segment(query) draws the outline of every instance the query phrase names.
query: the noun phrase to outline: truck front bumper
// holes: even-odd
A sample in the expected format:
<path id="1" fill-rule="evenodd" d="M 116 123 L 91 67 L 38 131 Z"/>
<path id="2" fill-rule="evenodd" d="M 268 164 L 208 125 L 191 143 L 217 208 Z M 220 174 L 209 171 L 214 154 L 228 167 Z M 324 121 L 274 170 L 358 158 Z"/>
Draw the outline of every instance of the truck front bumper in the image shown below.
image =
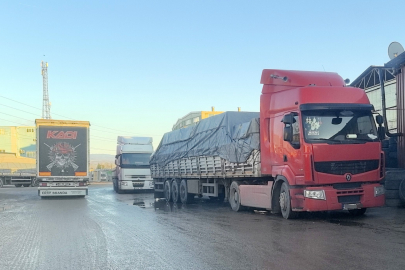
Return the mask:
<path id="1" fill-rule="evenodd" d="M 88 195 L 88 188 L 86 187 L 39 187 L 38 190 L 38 195 L 41 196 L 83 196 Z"/>
<path id="2" fill-rule="evenodd" d="M 123 190 L 142 190 L 151 189 L 151 191 L 154 187 L 153 179 L 150 179 L 146 180 L 123 180 L 119 181 L 120 189 Z"/>
<path id="3" fill-rule="evenodd" d="M 298 191 L 294 189 L 290 191 L 292 207 L 297 211 L 321 211 L 344 210 L 368 208 L 384 206 L 385 202 L 385 197 L 384 193 L 376 194 L 376 190 L 383 190 L 383 186 L 378 183 L 372 183 L 370 184 L 363 184 L 361 188 L 351 189 L 335 189 L 330 186 L 311 187 L 305 189 L 308 191 L 324 191 L 324 198 L 322 199 L 309 198 L 304 196 L 305 192 L 303 189 Z"/>

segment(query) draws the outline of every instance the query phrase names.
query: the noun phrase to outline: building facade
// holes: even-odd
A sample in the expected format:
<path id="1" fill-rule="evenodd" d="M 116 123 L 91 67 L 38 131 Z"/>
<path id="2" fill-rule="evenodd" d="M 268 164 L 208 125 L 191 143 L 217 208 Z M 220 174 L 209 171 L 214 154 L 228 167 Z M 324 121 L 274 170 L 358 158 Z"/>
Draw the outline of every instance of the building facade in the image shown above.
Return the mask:
<path id="1" fill-rule="evenodd" d="M 17 156 L 21 157 L 25 157 L 35 159 L 36 157 L 36 130 L 34 126 L 0 126 L 0 153 L 13 153 Z"/>
<path id="2" fill-rule="evenodd" d="M 223 113 L 223 111 L 215 111 L 213 106 L 211 111 L 197 111 L 191 112 L 186 115 L 183 117 L 178 119 L 176 123 L 175 125 L 174 123 L 172 130 L 175 130 L 188 127 L 194 125 L 203 119 L 216 115 Z"/>

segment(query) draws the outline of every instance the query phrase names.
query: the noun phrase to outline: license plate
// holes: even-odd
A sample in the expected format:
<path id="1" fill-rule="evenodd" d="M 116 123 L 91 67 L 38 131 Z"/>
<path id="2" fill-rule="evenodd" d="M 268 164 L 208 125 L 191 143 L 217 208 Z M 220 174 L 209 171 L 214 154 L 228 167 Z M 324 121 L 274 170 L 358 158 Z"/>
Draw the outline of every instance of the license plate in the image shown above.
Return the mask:
<path id="1" fill-rule="evenodd" d="M 347 210 L 358 209 L 362 208 L 361 204 L 359 203 L 354 203 L 350 204 L 343 204 L 343 210 Z"/>

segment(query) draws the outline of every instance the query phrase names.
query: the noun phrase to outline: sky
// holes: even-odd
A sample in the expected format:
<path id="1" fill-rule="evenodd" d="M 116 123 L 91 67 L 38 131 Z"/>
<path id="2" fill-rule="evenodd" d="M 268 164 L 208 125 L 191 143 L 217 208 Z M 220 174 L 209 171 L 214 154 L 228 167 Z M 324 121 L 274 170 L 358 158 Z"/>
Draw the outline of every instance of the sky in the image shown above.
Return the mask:
<path id="1" fill-rule="evenodd" d="M 164 133 L 169 132 L 178 119 L 193 111 L 207 111 L 214 107 L 216 111 L 236 111 L 239 106 L 242 111 L 258 111 L 261 91 L 260 77 L 263 69 L 280 69 L 336 72 L 344 79 L 348 78 L 352 81 L 371 65 L 382 65 L 390 60 L 387 53 L 389 44 L 395 41 L 405 45 L 405 36 L 400 33 L 405 5 L 404 1 L 310 1 L 242 1 L 236 0 L 154 1 L 102 1 L 54 1 L 0 0 L 0 126 L 34 125 L 35 118 L 42 118 L 43 86 L 40 61 L 48 62 L 48 87 L 52 118 L 90 121 L 90 154 L 115 154 L 117 136 L 151 136 L 156 149 Z"/>

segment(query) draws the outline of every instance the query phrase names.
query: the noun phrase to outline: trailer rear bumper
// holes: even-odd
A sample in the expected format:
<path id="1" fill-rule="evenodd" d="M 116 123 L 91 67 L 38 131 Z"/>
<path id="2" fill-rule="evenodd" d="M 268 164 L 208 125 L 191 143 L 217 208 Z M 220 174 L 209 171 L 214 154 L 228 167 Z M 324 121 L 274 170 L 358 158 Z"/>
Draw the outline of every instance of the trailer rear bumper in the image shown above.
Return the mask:
<path id="1" fill-rule="evenodd" d="M 378 183 L 370 183 L 368 184 L 363 184 L 361 188 L 351 189 L 335 189 L 331 186 L 313 187 L 309 187 L 302 190 L 302 193 L 292 189 L 290 193 L 292 200 L 292 206 L 295 211 L 321 211 L 344 210 L 368 208 L 384 206 L 385 202 L 385 198 L 383 186 Z M 304 194 L 311 194 L 304 191 L 317 191 L 321 194 L 324 193 L 324 199 L 322 199 L 322 194 L 320 199 L 310 198 Z"/>
<path id="2" fill-rule="evenodd" d="M 88 195 L 88 188 L 86 187 L 75 188 L 67 187 L 66 188 L 60 187 L 56 188 L 48 187 L 39 187 L 38 190 L 38 195 L 41 196 L 84 196 Z"/>

